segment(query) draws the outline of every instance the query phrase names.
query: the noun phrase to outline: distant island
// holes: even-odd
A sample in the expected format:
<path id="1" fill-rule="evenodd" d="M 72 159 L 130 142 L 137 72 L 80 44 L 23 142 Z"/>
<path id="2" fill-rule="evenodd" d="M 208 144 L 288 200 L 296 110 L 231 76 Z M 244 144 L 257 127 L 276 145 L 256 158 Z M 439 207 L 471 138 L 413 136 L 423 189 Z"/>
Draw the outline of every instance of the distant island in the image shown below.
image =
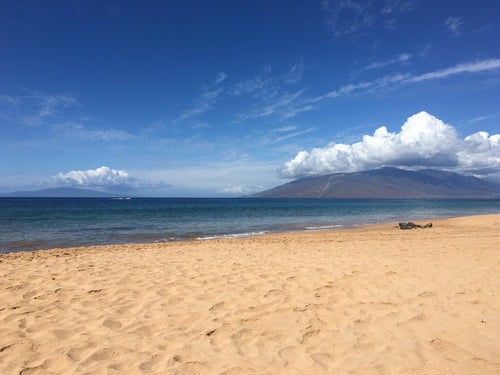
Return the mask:
<path id="1" fill-rule="evenodd" d="M 101 198 L 122 197 L 123 195 L 104 192 L 86 189 L 64 187 L 62 188 L 51 188 L 33 191 L 19 191 L 5 194 L 1 194 L 0 197 L 12 197 L 35 198 Z"/>
<path id="2" fill-rule="evenodd" d="M 429 169 L 411 171 L 389 167 L 379 169 L 352 173 L 340 173 L 302 178 L 283 185 L 248 196 L 252 198 L 384 198 L 388 199 L 393 198 L 411 199 L 424 198 L 474 198 L 478 199 L 495 198 L 500 198 L 500 184 L 487 181 L 471 176 L 467 176 L 455 173 Z"/>

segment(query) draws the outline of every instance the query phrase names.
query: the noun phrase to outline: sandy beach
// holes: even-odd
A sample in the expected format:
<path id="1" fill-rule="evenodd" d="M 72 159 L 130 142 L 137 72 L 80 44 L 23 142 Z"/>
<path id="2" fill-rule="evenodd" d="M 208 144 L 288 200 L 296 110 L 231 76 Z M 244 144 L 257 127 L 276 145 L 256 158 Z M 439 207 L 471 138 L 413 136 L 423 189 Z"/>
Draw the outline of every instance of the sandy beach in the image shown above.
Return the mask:
<path id="1" fill-rule="evenodd" d="M 431 221 L 433 228 L 402 231 L 394 222 L 355 229 L 281 234 L 239 239 L 58 249 L 0 255 L 0 374 L 390 374 L 500 374 L 500 214 Z"/>

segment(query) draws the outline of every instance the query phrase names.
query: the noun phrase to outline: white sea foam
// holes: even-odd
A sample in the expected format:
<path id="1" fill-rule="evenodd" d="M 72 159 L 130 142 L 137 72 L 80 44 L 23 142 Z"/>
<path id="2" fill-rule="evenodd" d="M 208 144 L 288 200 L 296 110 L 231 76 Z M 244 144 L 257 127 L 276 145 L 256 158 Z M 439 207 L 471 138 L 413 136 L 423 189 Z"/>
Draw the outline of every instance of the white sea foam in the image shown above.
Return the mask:
<path id="1" fill-rule="evenodd" d="M 323 226 L 315 226 L 307 227 L 304 229 L 311 230 L 320 230 L 325 229 L 340 228 L 344 226 L 342 225 L 327 225 Z"/>
<path id="2" fill-rule="evenodd" d="M 196 240 L 212 240 L 219 239 L 240 238 L 256 236 L 272 233 L 269 231 L 260 231 L 256 232 L 238 233 L 232 234 L 228 234 L 210 236 L 198 237 L 197 236 Z"/>

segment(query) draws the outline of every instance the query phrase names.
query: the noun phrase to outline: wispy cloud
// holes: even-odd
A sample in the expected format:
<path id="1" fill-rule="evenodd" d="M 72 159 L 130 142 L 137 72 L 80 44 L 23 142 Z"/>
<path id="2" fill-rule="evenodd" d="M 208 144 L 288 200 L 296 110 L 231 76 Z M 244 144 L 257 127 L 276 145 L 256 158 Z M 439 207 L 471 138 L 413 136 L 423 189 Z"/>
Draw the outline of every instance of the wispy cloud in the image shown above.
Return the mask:
<path id="1" fill-rule="evenodd" d="M 418 82 L 428 80 L 446 78 L 450 76 L 467 73 L 477 73 L 485 71 L 489 71 L 494 70 L 500 68 L 500 59 L 489 59 L 485 60 L 467 63 L 458 64 L 452 67 L 445 69 L 420 75 L 409 77 L 405 82 Z"/>
<path id="2" fill-rule="evenodd" d="M 497 113 L 497 114 L 488 115 L 484 116 L 479 116 L 469 120 L 468 123 L 471 124 L 477 123 L 480 122 L 493 118 L 500 116 L 500 114 Z"/>
<path id="3" fill-rule="evenodd" d="M 280 76 L 280 78 L 284 83 L 289 84 L 295 84 L 299 82 L 302 78 L 305 68 L 305 64 L 301 61 L 297 62 L 295 62 L 289 65 L 288 69 Z"/>
<path id="4" fill-rule="evenodd" d="M 267 67 L 266 71 L 251 78 L 237 83 L 230 88 L 230 95 L 235 96 L 250 95 L 256 102 L 254 108 L 245 112 L 238 114 L 236 120 L 232 123 L 236 123 L 255 118 L 260 118 L 273 115 L 277 115 L 282 120 L 296 116 L 298 113 L 311 110 L 311 106 L 307 104 L 300 104 L 304 89 L 296 89 L 296 86 L 302 78 L 305 68 L 305 64 L 301 61 L 290 64 L 284 72 L 275 73 L 271 67 Z"/>
<path id="5" fill-rule="evenodd" d="M 181 115 L 174 121 L 178 123 L 186 120 L 190 118 L 203 113 L 211 109 L 215 104 L 217 102 L 222 90 L 221 88 L 201 93 L 194 107 L 183 112 L 182 111 Z"/>
<path id="6" fill-rule="evenodd" d="M 397 74 L 383 77 L 378 79 L 351 84 L 346 85 L 331 91 L 326 94 L 304 100 L 304 102 L 311 103 L 318 103 L 328 99 L 332 99 L 356 93 L 365 93 L 392 86 L 421 82 L 429 80 L 443 79 L 456 75 L 470 73 L 477 73 L 495 70 L 500 68 L 500 59 L 490 59 L 474 62 L 458 64 L 452 67 L 418 75 L 406 74 Z"/>
<path id="7" fill-rule="evenodd" d="M 50 94 L 38 91 L 29 91 L 28 95 L 24 96 L 24 100 L 26 100 L 28 105 L 33 104 L 40 117 L 47 117 L 55 114 L 59 110 L 65 108 L 69 108 L 80 105 L 73 95 L 55 94 Z"/>
<path id="8" fill-rule="evenodd" d="M 68 138 L 74 138 L 83 140 L 100 141 L 104 141 L 108 142 L 113 141 L 123 141 L 133 139 L 132 135 L 124 130 L 111 128 L 105 129 L 93 128 L 89 128 L 80 123 L 70 122 L 64 122 L 66 123 L 53 125 L 51 130 L 54 134 Z"/>
<path id="9" fill-rule="evenodd" d="M 363 29 L 372 25 L 377 17 L 374 14 L 370 12 L 370 2 L 361 1 L 341 0 L 342 1 L 323 0 L 322 3 L 323 10 L 327 12 L 327 24 L 330 29 L 337 38 L 356 33 Z"/>
<path id="10" fill-rule="evenodd" d="M 447 30 L 453 34 L 455 36 L 459 36 L 462 32 L 461 27 L 464 23 L 462 19 L 458 17 L 448 17 L 445 21 L 444 23 L 447 28 Z"/>
<path id="11" fill-rule="evenodd" d="M 304 130 L 291 133 L 281 136 L 276 138 L 274 142 L 277 143 L 282 141 L 312 132 L 318 129 L 314 127 L 309 128 Z"/>
<path id="12" fill-rule="evenodd" d="M 227 78 L 227 74 L 223 72 L 220 72 L 217 76 L 216 81 L 215 79 L 215 84 L 218 84 L 222 82 Z"/>
<path id="13" fill-rule="evenodd" d="M 24 90 L 24 93 L 20 95 L 0 95 L 0 101 L 1 117 L 5 120 L 17 125 L 36 126 L 47 125 L 49 121 L 66 110 L 81 106 L 75 96 L 70 94 L 51 94 L 44 92 L 32 90 Z"/>
<path id="14" fill-rule="evenodd" d="M 326 101 L 351 95 L 369 93 L 384 89 L 392 89 L 402 86 L 426 81 L 442 79 L 462 74 L 476 74 L 495 70 L 500 68 L 500 59 L 488 59 L 471 62 L 462 63 L 443 69 L 420 74 L 402 73 L 384 76 L 375 79 L 350 83 L 332 90 L 322 95 L 314 96 L 307 96 L 305 88 L 301 88 L 298 84 L 305 68 L 302 62 L 290 64 L 285 71 L 278 72 L 270 66 L 253 77 L 231 85 L 227 83 L 227 74 L 221 71 L 211 83 L 203 87 L 193 107 L 183 112 L 175 119 L 169 123 L 177 124 L 190 119 L 193 124 L 194 117 L 202 114 L 213 108 L 224 99 L 235 99 L 241 96 L 246 96 L 245 100 L 247 109 L 235 114 L 235 118 L 232 123 L 239 123 L 252 119 L 259 119 L 272 116 L 279 121 L 289 120 L 304 112 L 316 110 L 319 105 Z M 89 127 L 77 121 L 62 123 L 65 127 L 60 126 L 53 129 L 84 139 L 103 140 L 128 140 L 133 136 L 124 131 L 115 129 L 98 129 Z M 376 61 L 362 68 L 363 71 L 374 70 L 391 65 L 402 64 L 410 61 L 414 55 L 407 53 L 400 53 L 386 60 Z M 16 98 L 3 96 L 0 100 L 13 106 L 18 102 Z M 196 128 L 211 127 L 201 118 L 196 118 Z M 278 140 L 282 140 L 293 137 L 286 135 Z M 166 126 L 163 122 L 156 127 L 162 128 Z"/>
<path id="15" fill-rule="evenodd" d="M 247 111 L 237 114 L 233 123 L 238 123 L 253 118 L 258 118 L 278 114 L 284 119 L 295 116 L 299 112 L 310 110 L 311 106 L 305 105 L 296 107 L 292 104 L 299 98 L 303 90 L 293 90 L 294 86 L 301 81 L 305 68 L 305 63 L 301 60 L 292 62 L 285 67 L 268 65 L 261 72 L 250 78 L 231 84 L 226 83 L 228 75 L 221 71 L 210 84 L 204 86 L 195 101 L 193 107 L 182 112 L 172 123 L 177 124 L 184 122 L 204 113 L 215 107 L 220 101 L 233 98 L 244 97 L 247 103 L 251 103 Z"/>
<path id="16" fill-rule="evenodd" d="M 294 92 L 280 91 L 279 86 L 275 86 L 277 91 L 270 96 L 268 89 L 271 85 L 260 80 L 254 80 L 238 87 L 238 91 L 244 88 L 249 92 L 259 91 L 259 95 L 266 93 L 264 105 L 258 106 L 252 110 L 238 115 L 236 123 L 255 118 L 261 118 L 273 115 L 277 116 L 282 120 L 290 119 L 302 112 L 309 111 L 316 109 L 316 105 L 325 101 L 350 95 L 374 92 L 386 88 L 390 88 L 432 80 L 443 79 L 462 74 L 474 74 L 496 70 L 500 68 L 500 59 L 488 59 L 473 62 L 461 63 L 448 68 L 420 74 L 413 74 L 409 73 L 389 75 L 369 81 L 363 81 L 345 85 L 319 96 L 311 97 L 304 96 L 305 90 L 303 89 Z M 407 61 L 410 57 L 406 54 L 401 54 L 393 59 L 379 63 L 368 68 L 373 69 L 395 62 L 392 60 Z"/>
<path id="17" fill-rule="evenodd" d="M 360 69 L 359 72 L 367 71 L 377 69 L 383 68 L 390 65 L 408 63 L 412 56 L 411 54 L 405 53 L 401 53 L 391 58 L 386 60 L 378 61 L 372 63 Z"/>
<path id="18" fill-rule="evenodd" d="M 246 145 L 242 145 L 241 149 L 246 148 L 250 155 L 257 151 L 266 149 L 270 152 L 273 153 L 278 150 L 282 151 L 285 147 L 291 145 L 291 149 L 295 151 L 297 146 L 289 143 L 281 143 L 282 142 L 294 138 L 298 138 L 300 144 L 304 141 L 306 137 L 299 137 L 318 130 L 318 128 L 314 126 L 307 126 L 307 127 L 295 125 L 288 125 L 267 130 L 259 129 L 261 130 L 256 130 L 251 134 L 248 135 L 245 141 Z M 253 141 L 248 142 L 249 138 Z M 287 150 L 283 152 L 289 152 L 288 148 Z M 309 141 L 311 137 L 306 140 Z M 282 144 L 280 145 L 276 145 L 280 143 Z"/>
<path id="19" fill-rule="evenodd" d="M 274 98 L 264 105 L 246 113 L 239 114 L 237 119 L 233 122 L 241 122 L 249 119 L 266 117 L 275 114 L 280 115 L 282 119 L 285 119 L 293 117 L 300 112 L 301 112 L 313 109 L 311 105 L 301 105 L 299 99 L 304 91 L 303 89 L 292 93 L 287 92 L 281 93 L 279 97 Z"/>
<path id="20" fill-rule="evenodd" d="M 55 136 L 59 138 L 70 138 L 91 141 L 122 141 L 131 139 L 133 136 L 124 130 L 112 128 L 105 128 L 98 126 L 92 126 L 89 119 L 78 115 L 81 106 L 74 95 L 66 94 L 54 94 L 33 90 L 24 90 L 23 95 L 0 95 L 0 117 L 7 122 L 20 126 L 37 126 L 45 131 L 50 132 L 51 136 Z"/>
<path id="21" fill-rule="evenodd" d="M 217 102 L 220 98 L 223 90 L 219 85 L 227 78 L 227 74 L 223 72 L 220 72 L 212 83 L 203 88 L 193 107 L 181 113 L 174 121 L 175 123 L 179 123 L 212 109 Z"/>
<path id="22" fill-rule="evenodd" d="M 375 80 L 359 82 L 359 83 L 345 85 L 337 89 L 331 91 L 326 94 L 319 96 L 307 99 L 306 102 L 311 103 L 318 103 L 323 101 L 327 99 L 332 99 L 352 94 L 352 93 L 369 92 L 388 86 L 392 84 L 399 83 L 412 76 L 408 74 L 397 74 L 390 76 L 386 76 Z"/>
<path id="23" fill-rule="evenodd" d="M 275 132 L 283 132 L 292 131 L 297 129 L 297 126 L 293 125 L 289 125 L 291 126 L 285 126 L 273 129 L 272 131 Z"/>
<path id="24" fill-rule="evenodd" d="M 235 96 L 240 96 L 244 94 L 250 94 L 258 98 L 264 97 L 275 96 L 277 89 L 274 80 L 270 78 L 264 78 L 259 75 L 251 78 L 243 81 L 241 81 L 231 87 L 228 94 Z"/>
<path id="25" fill-rule="evenodd" d="M 0 105 L 4 107 L 16 107 L 20 101 L 19 97 L 8 95 L 0 95 Z"/>
<path id="26" fill-rule="evenodd" d="M 426 44 L 418 50 L 418 56 L 421 58 L 425 58 L 429 53 L 432 48 L 432 44 L 430 43 L 428 43 Z"/>
<path id="27" fill-rule="evenodd" d="M 328 27 L 333 33 L 336 38 L 340 38 L 361 33 L 378 23 L 382 23 L 387 28 L 392 29 L 400 17 L 414 9 L 416 4 L 412 1 L 390 0 L 379 1 L 379 0 L 366 1 L 362 0 L 322 0 L 321 5 L 327 16 L 326 21 Z"/>
<path id="28" fill-rule="evenodd" d="M 417 4 L 413 1 L 401 0 L 386 0 L 381 12 L 384 24 L 389 29 L 393 29 L 395 24 L 398 20 L 400 16 L 405 14 L 415 9 Z"/>
<path id="29" fill-rule="evenodd" d="M 267 66 L 264 71 L 248 79 L 235 83 L 228 91 L 229 95 L 236 96 L 249 95 L 255 99 L 265 101 L 278 97 L 282 92 L 288 90 L 284 87 L 298 83 L 301 79 L 304 67 L 303 64 L 292 64 L 283 72 L 277 73 L 271 66 Z"/>

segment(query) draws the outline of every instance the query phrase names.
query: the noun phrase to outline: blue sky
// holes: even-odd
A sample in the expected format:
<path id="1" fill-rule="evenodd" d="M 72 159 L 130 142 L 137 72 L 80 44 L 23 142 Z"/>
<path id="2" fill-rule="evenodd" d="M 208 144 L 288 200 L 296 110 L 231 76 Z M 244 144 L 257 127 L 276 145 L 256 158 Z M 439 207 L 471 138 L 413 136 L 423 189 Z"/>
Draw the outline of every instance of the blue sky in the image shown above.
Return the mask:
<path id="1" fill-rule="evenodd" d="M 69 186 L 153 196 L 236 196 L 263 190 L 303 176 L 370 169 L 385 166 L 412 168 L 433 167 L 500 180 L 500 26 L 498 1 L 466 1 L 440 2 L 404 0 L 274 1 L 37 1 L 7 0 L 0 3 L 0 192 Z"/>

